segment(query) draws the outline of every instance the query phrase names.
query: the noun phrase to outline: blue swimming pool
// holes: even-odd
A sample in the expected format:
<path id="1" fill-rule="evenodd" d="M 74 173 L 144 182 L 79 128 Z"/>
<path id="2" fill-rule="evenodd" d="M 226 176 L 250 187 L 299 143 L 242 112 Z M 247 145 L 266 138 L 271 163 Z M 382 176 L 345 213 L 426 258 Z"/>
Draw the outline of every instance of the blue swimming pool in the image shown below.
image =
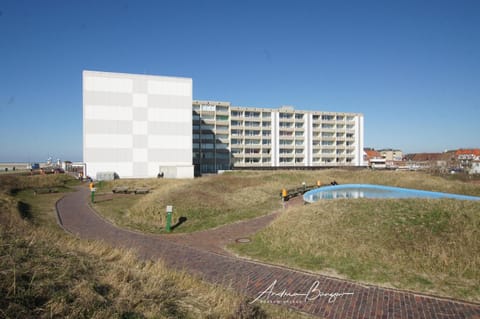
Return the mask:
<path id="1" fill-rule="evenodd" d="M 321 199 L 343 199 L 347 198 L 351 199 L 360 198 L 450 198 L 464 200 L 480 200 L 480 197 L 454 194 L 428 191 L 379 185 L 367 184 L 346 184 L 342 185 L 328 186 L 319 188 L 306 192 L 303 196 L 305 201 L 310 203 L 315 202 Z"/>

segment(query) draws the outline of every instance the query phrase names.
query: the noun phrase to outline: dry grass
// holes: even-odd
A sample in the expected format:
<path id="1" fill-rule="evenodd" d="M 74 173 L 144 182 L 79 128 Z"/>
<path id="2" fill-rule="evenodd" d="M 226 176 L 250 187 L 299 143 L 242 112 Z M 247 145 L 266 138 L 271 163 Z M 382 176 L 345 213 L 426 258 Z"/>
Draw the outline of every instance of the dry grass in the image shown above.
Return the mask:
<path id="1" fill-rule="evenodd" d="M 239 253 L 262 260 L 360 281 L 405 289 L 409 289 L 480 302 L 480 210 L 477 202 L 447 199 L 437 200 L 408 199 L 396 200 L 382 200 L 360 199 L 358 200 L 326 200 L 306 206 L 292 208 L 282 215 L 267 228 L 256 235 L 251 244 L 231 247 Z"/>
<path id="2" fill-rule="evenodd" d="M 187 217 L 187 222 L 177 229 L 178 232 L 188 232 L 210 228 L 244 219 L 251 218 L 269 213 L 281 206 L 278 200 L 278 184 L 274 181 L 269 182 L 262 179 L 266 176 L 261 173 L 228 173 L 222 175 L 205 177 L 193 180 L 184 181 L 166 180 L 151 180 L 153 190 L 150 194 L 144 195 L 117 196 L 114 200 L 102 201 L 101 196 L 95 206 L 100 213 L 118 225 L 143 231 L 156 233 L 163 231 L 165 223 L 165 206 L 174 205 L 174 218 Z M 106 191 L 112 189 L 112 183 L 102 185 L 101 191 Z"/>
<path id="3" fill-rule="evenodd" d="M 44 194 L 34 196 L 28 182 L 0 179 L 3 190 L 0 194 L 0 293 L 0 318 L 206 318 L 237 318 L 243 315 L 255 313 L 261 317 L 286 318 L 300 318 L 305 316 L 282 308 L 269 306 L 248 306 L 244 297 L 222 287 L 205 283 L 185 273 L 169 269 L 160 262 L 141 261 L 136 258 L 134 252 L 116 249 L 99 242 L 78 240 L 64 233 L 56 224 L 54 214 L 54 204 L 63 194 Z M 61 188 L 70 182 L 59 177 L 41 181 L 35 179 L 34 184 L 43 187 L 56 187 Z M 20 201 L 27 206 L 28 214 L 19 210 Z M 10 195 L 10 187 L 15 188 L 15 196 Z"/>
<path id="4" fill-rule="evenodd" d="M 190 180 L 151 179 L 147 180 L 118 180 L 100 185 L 99 192 L 110 192 L 114 186 L 147 187 L 152 188 L 152 193 L 145 195 L 115 195 L 113 201 L 110 197 L 98 196 L 95 209 L 112 222 L 119 226 L 157 234 L 164 231 L 165 223 L 165 207 L 172 204 L 175 208 L 174 219 L 185 216 L 188 220 L 174 231 L 177 232 L 189 232 L 207 229 L 267 214 L 280 208 L 279 195 L 283 187 L 290 188 L 299 187 L 304 181 L 311 186 L 319 180 L 326 185 L 334 180 L 342 184 L 349 183 L 361 183 L 380 184 L 473 195 L 480 195 L 479 187 L 458 181 L 447 181 L 442 178 L 414 172 L 375 171 L 363 170 L 338 170 L 304 171 L 247 171 L 233 172 Z"/>

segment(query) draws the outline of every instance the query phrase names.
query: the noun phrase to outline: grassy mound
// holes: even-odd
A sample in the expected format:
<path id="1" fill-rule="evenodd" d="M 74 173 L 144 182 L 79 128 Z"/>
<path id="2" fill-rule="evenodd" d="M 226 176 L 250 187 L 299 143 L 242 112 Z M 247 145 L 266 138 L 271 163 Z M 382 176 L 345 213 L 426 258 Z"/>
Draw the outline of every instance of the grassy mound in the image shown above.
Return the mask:
<path id="1" fill-rule="evenodd" d="M 76 239 L 60 230 L 55 219 L 54 204 L 62 196 L 61 192 L 35 194 L 31 186 L 48 188 L 53 187 L 61 191 L 68 191 L 67 185 L 76 183 L 67 177 L 47 176 L 0 178 L 0 296 L 0 318 L 241 318 L 266 317 L 295 318 L 304 316 L 279 307 L 250 305 L 243 297 L 222 287 L 208 284 L 183 272 L 168 269 L 161 262 L 139 261 L 132 251 L 118 250 L 99 242 L 89 242 Z"/>
<path id="2" fill-rule="evenodd" d="M 457 181 L 447 181 L 442 178 L 414 172 L 375 171 L 363 170 L 337 170 L 305 171 L 245 171 L 231 172 L 220 175 L 208 176 L 192 180 L 149 179 L 145 180 L 119 180 L 99 184 L 95 209 L 112 222 L 122 227 L 153 233 L 162 233 L 165 227 L 165 206 L 174 205 L 174 218 L 186 217 L 188 219 L 174 232 L 189 232 L 207 229 L 267 214 L 281 208 L 279 195 L 282 188 L 293 188 L 301 186 L 302 182 L 312 185 L 319 181 L 327 185 L 334 180 L 342 184 L 349 183 L 366 183 L 405 187 L 472 195 L 480 195 L 480 190 L 478 186 Z M 101 193 L 110 193 L 114 186 L 147 187 L 152 189 L 151 193 L 144 195 L 101 195 Z"/>
<path id="3" fill-rule="evenodd" d="M 480 301 L 480 211 L 478 202 L 448 199 L 436 200 L 407 199 L 397 200 L 382 200 L 360 199 L 358 200 L 326 200 L 313 204 L 289 209 L 268 227 L 256 235 L 250 244 L 231 246 L 237 253 L 270 262 L 369 283 L 374 283 L 386 286 L 425 292 L 474 301 Z"/>

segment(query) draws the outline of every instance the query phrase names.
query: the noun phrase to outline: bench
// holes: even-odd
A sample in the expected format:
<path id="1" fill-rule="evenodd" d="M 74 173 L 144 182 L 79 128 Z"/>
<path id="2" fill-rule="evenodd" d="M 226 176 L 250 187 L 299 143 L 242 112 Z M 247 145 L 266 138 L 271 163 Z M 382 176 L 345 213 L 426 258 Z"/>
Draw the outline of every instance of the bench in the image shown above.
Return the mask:
<path id="1" fill-rule="evenodd" d="M 150 189 L 148 188 L 138 188 L 134 190 L 134 193 L 137 194 L 145 194 L 149 193 Z"/>
<path id="2" fill-rule="evenodd" d="M 125 186 L 116 186 L 118 187 L 114 187 L 112 190 L 113 193 L 129 193 L 129 187 Z"/>

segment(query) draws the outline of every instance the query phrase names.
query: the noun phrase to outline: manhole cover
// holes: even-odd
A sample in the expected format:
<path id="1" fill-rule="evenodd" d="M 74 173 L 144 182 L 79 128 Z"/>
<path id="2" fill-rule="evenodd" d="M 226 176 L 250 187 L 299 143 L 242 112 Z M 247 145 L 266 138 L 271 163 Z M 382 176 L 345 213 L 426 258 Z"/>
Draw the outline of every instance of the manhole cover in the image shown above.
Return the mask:
<path id="1" fill-rule="evenodd" d="M 247 243 L 251 242 L 251 239 L 249 238 L 239 238 L 235 240 L 237 243 Z"/>

